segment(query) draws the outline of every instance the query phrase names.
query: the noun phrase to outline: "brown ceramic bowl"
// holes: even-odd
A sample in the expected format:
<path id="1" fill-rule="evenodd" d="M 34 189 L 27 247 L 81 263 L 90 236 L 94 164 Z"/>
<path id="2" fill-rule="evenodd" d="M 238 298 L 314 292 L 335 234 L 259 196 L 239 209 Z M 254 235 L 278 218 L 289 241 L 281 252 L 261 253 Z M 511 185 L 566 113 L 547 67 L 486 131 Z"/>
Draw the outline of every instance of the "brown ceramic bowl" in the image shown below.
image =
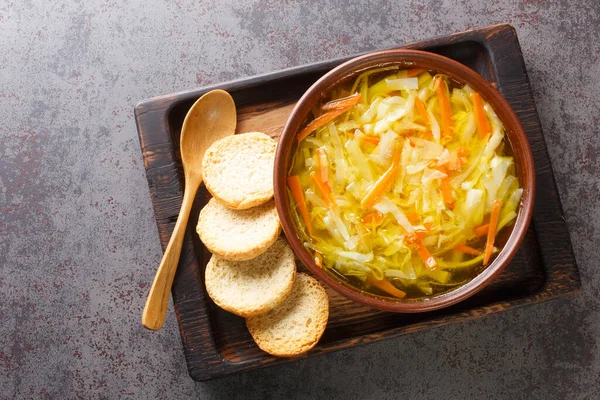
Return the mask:
<path id="1" fill-rule="evenodd" d="M 527 137 L 516 115 L 507 102 L 496 89 L 474 71 L 456 61 L 428 52 L 409 50 L 387 50 L 363 55 L 342 64 L 325 75 L 309 88 L 296 105 L 288 119 L 280 138 L 276 156 L 274 173 L 275 201 L 283 229 L 292 247 L 299 258 L 315 276 L 346 297 L 359 303 L 378 309 L 395 312 L 409 313 L 429 311 L 453 305 L 475 294 L 491 282 L 509 263 L 518 249 L 526 234 L 533 211 L 535 190 L 535 174 L 533 160 Z M 372 68 L 387 65 L 399 65 L 409 67 L 418 67 L 446 74 L 461 85 L 468 84 L 484 98 L 493 108 L 504 125 L 509 144 L 512 150 L 520 184 L 524 191 L 515 224 L 507 237 L 498 239 L 505 242 L 500 252 L 491 264 L 471 281 L 447 293 L 418 299 L 393 299 L 368 293 L 352 286 L 317 266 L 299 238 L 291 215 L 286 180 L 292 156 L 297 144 L 296 133 L 301 130 L 307 121 L 311 108 L 336 85 L 355 78 L 358 74 Z"/>

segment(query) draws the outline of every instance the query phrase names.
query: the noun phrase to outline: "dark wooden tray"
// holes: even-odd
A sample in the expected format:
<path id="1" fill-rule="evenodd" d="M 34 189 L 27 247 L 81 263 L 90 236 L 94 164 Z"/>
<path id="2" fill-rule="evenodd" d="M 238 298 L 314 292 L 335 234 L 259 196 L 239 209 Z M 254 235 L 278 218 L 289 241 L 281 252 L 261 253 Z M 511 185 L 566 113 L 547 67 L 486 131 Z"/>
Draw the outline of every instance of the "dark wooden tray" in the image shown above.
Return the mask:
<path id="1" fill-rule="evenodd" d="M 472 68 L 497 87 L 517 113 L 529 138 L 536 165 L 537 195 L 533 220 L 524 242 L 512 262 L 495 282 L 472 298 L 449 308 L 427 313 L 407 315 L 393 314 L 370 309 L 352 302 L 329 290 L 330 302 L 330 319 L 321 341 L 305 358 L 421 330 L 478 318 L 515 307 L 574 294 L 580 287 L 579 277 L 550 162 L 516 33 L 510 25 L 496 25 L 411 44 L 400 47 L 426 50 L 447 56 Z M 192 103 L 205 92 L 217 88 L 229 91 L 235 100 L 238 110 L 238 132 L 258 130 L 277 138 L 294 104 L 311 83 L 347 58 L 318 63 L 181 93 L 158 97 L 138 103 L 134 111 L 156 220 L 163 250 L 168 243 L 182 201 L 183 177 L 178 145 L 182 122 Z M 210 256 L 194 232 L 199 211 L 210 197 L 202 186 L 194 204 L 172 293 L 189 371 L 192 378 L 201 381 L 294 360 L 273 357 L 259 350 L 248 333 L 243 320 L 216 307 L 205 292 L 203 280 L 204 267 Z"/>

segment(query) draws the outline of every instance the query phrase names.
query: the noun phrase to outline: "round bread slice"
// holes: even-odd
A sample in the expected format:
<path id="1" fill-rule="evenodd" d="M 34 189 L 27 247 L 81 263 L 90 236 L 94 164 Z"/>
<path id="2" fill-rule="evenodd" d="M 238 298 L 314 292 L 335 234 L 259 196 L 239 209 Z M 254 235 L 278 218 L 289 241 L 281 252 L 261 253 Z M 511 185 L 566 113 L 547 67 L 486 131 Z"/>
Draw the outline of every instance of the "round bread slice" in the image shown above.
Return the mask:
<path id="1" fill-rule="evenodd" d="M 282 303 L 266 313 L 247 318 L 246 323 L 251 335 L 257 344 L 262 350 L 275 356 L 288 357 L 296 356 L 309 350 L 316 345 L 325 330 L 329 313 L 329 306 L 328 297 L 324 289 L 317 280 L 304 273 L 298 273 L 291 293 Z"/>
<path id="2" fill-rule="evenodd" d="M 267 312 L 282 302 L 291 292 L 296 274 L 295 257 L 292 250 L 285 240 L 280 238 L 262 254 L 252 260 L 244 261 L 228 261 L 213 255 L 206 267 L 205 274 L 205 283 L 208 294 L 219 307 L 242 317 L 248 317 Z"/>
<path id="3" fill-rule="evenodd" d="M 247 209 L 264 203 L 273 197 L 273 172 L 274 160 L 277 142 L 266 134 L 259 132 L 250 132 L 226 137 L 212 144 L 206 152 L 202 161 L 203 175 L 203 180 L 209 192 L 229 208 L 236 209 Z"/>
<path id="4" fill-rule="evenodd" d="M 258 256 L 267 250 L 278 238 L 281 229 L 274 200 L 248 210 L 234 210 L 226 207 L 213 197 L 201 211 L 196 229 L 201 240 L 210 252 L 226 260 L 239 261 L 249 260 Z"/>

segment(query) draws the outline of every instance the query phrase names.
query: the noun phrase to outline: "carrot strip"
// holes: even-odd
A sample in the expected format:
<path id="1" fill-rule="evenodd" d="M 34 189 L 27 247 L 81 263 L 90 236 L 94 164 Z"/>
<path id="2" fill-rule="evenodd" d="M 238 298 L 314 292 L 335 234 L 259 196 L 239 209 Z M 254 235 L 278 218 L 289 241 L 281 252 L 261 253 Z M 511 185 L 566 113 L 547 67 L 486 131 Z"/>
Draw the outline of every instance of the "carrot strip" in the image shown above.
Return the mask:
<path id="1" fill-rule="evenodd" d="M 329 181 L 329 166 L 326 151 L 322 148 L 317 148 L 316 151 L 318 163 L 318 167 L 320 175 L 321 180 L 323 183 L 325 188 L 331 193 L 331 185 Z"/>
<path id="2" fill-rule="evenodd" d="M 406 293 L 398 289 L 386 279 L 378 280 L 370 276 L 367 276 L 367 281 L 370 285 L 374 286 L 387 293 L 395 297 L 400 298 L 404 298 L 406 295 Z"/>
<path id="3" fill-rule="evenodd" d="M 491 256 L 493 252 L 496 232 L 499 216 L 501 206 L 502 202 L 499 200 L 495 200 L 493 204 L 492 212 L 491 214 L 485 250 L 483 264 L 487 265 Z"/>
<path id="4" fill-rule="evenodd" d="M 460 252 L 471 255 L 477 256 L 481 254 L 482 252 L 470 246 L 464 244 L 460 244 L 456 246 L 455 245 L 454 249 Z"/>
<path id="5" fill-rule="evenodd" d="M 455 205 L 455 201 L 454 196 L 452 191 L 452 187 L 449 182 L 447 176 L 446 178 L 442 178 L 440 184 L 440 188 L 442 193 L 442 197 L 445 203 L 449 209 L 453 209 Z"/>
<path id="6" fill-rule="evenodd" d="M 430 141 L 434 141 L 434 139 L 433 135 L 431 131 L 424 131 L 420 133 L 422 139 Z"/>
<path id="7" fill-rule="evenodd" d="M 402 146 L 401 147 L 400 143 L 397 143 L 394 154 L 392 160 L 392 166 L 398 168 L 399 168 L 401 160 Z"/>
<path id="8" fill-rule="evenodd" d="M 455 199 L 453 194 L 452 187 L 449 182 L 447 175 L 445 178 L 440 178 L 440 186 L 442 197 L 445 203 L 449 209 L 453 209 L 455 205 Z M 448 169 L 443 166 L 439 166 L 435 168 L 448 175 Z"/>
<path id="9" fill-rule="evenodd" d="M 420 219 L 420 215 L 416 211 L 407 215 L 407 220 L 408 218 L 409 222 L 414 223 L 418 222 Z"/>
<path id="10" fill-rule="evenodd" d="M 385 192 L 394 180 L 398 172 L 401 153 L 401 149 L 399 144 L 397 143 L 392 164 L 386 172 L 379 178 L 361 201 L 361 205 L 366 208 L 371 208 Z"/>
<path id="11" fill-rule="evenodd" d="M 440 104 L 441 116 L 441 126 L 444 138 L 449 138 L 451 139 L 454 135 L 453 128 L 452 111 L 450 106 L 450 102 L 448 96 L 445 83 L 441 78 L 437 78 L 436 90 Z"/>
<path id="12" fill-rule="evenodd" d="M 346 97 L 331 101 L 325 104 L 320 108 L 323 110 L 347 109 L 348 109 L 358 104 L 361 100 L 361 96 L 358 92 L 354 94 Z"/>
<path id="13" fill-rule="evenodd" d="M 288 185 L 294 199 L 298 205 L 299 210 L 302 217 L 306 225 L 309 235 L 312 235 L 312 226 L 307 207 L 305 201 L 304 196 L 300 182 L 298 176 L 290 176 L 288 179 Z"/>
<path id="14" fill-rule="evenodd" d="M 432 222 L 427 222 L 429 223 L 425 223 L 424 226 L 427 231 L 431 231 L 435 228 L 435 224 Z"/>
<path id="15" fill-rule="evenodd" d="M 489 228 L 489 224 L 485 224 L 483 225 L 482 225 L 473 229 L 474 232 L 476 237 L 479 237 L 487 235 Z"/>
<path id="16" fill-rule="evenodd" d="M 363 140 L 376 146 L 379 144 L 380 140 L 381 139 L 377 136 L 370 135 L 366 135 Z"/>
<path id="17" fill-rule="evenodd" d="M 407 72 L 406 76 L 409 77 L 415 77 L 419 75 L 426 70 L 424 69 L 418 68 L 414 68 L 412 69 L 408 69 Z"/>
<path id="18" fill-rule="evenodd" d="M 477 127 L 479 131 L 481 137 L 484 137 L 491 132 L 491 128 L 488 120 L 485 113 L 481 97 L 479 93 L 473 93 L 472 98 L 473 103 L 476 122 Z"/>
<path id="19" fill-rule="evenodd" d="M 430 270 L 434 270 L 437 266 L 438 265 L 435 259 L 424 245 L 420 242 L 418 244 L 417 252 L 421 258 L 424 262 L 426 267 Z"/>
<path id="20" fill-rule="evenodd" d="M 369 224 L 367 225 L 373 224 L 378 225 L 382 222 L 384 218 L 383 214 L 377 211 L 366 214 L 362 218 L 361 216 L 361 221 L 365 224 Z"/>
<path id="21" fill-rule="evenodd" d="M 404 129 L 400 132 L 396 132 L 405 137 L 410 136 L 408 137 L 418 135 L 422 132 L 414 129 Z"/>
<path id="22" fill-rule="evenodd" d="M 332 207 L 335 203 L 330 193 L 325 186 L 325 185 L 321 180 L 317 173 L 313 171 L 313 172 L 310 173 L 310 176 L 313 181 L 321 193 L 322 197 L 327 205 Z"/>
<path id="23" fill-rule="evenodd" d="M 419 115 L 420 115 L 427 126 L 431 125 L 431 122 L 425 106 L 421 100 L 417 97 L 415 100 L 415 106 Z"/>
<path id="24" fill-rule="evenodd" d="M 422 238 L 427 235 L 427 231 L 415 231 L 405 236 L 405 240 L 408 245 L 417 245 L 417 252 L 429 270 L 435 269 L 438 265 L 435 259 L 428 250 L 422 243 Z"/>
<path id="25" fill-rule="evenodd" d="M 366 208 L 372 207 L 377 201 L 385 192 L 391 184 L 396 176 L 398 172 L 398 168 L 392 165 L 377 181 L 370 190 L 361 201 L 361 205 Z"/>
<path id="26" fill-rule="evenodd" d="M 467 157 L 471 154 L 470 153 L 469 149 L 463 146 L 459 146 L 457 150 L 457 156 L 460 157 Z"/>
<path id="27" fill-rule="evenodd" d="M 407 244 L 411 244 L 420 243 L 421 239 L 427 234 L 426 231 L 419 230 L 408 234 L 405 236 L 405 240 Z"/>
<path id="28" fill-rule="evenodd" d="M 348 110 L 348 108 L 339 108 L 326 113 L 318 117 L 311 122 L 303 129 L 298 133 L 297 138 L 298 142 L 302 141 L 305 138 L 311 133 L 317 129 L 327 124 L 337 117 L 342 114 Z"/>

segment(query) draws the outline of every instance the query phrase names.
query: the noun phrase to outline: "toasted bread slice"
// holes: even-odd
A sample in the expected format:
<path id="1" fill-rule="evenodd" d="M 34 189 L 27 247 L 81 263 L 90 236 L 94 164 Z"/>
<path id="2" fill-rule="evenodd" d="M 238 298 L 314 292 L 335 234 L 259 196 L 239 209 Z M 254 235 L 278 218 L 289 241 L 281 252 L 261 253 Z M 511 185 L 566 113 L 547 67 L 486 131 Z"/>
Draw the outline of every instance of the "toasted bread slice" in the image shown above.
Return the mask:
<path id="1" fill-rule="evenodd" d="M 296 273 L 295 258 L 293 251 L 284 239 L 280 238 L 262 254 L 253 259 L 245 261 L 228 261 L 213 255 L 206 267 L 205 274 L 205 284 L 208 294 L 219 307 L 242 317 L 249 317 L 269 311 L 282 302 L 288 296 L 292 289 Z"/>
<path id="2" fill-rule="evenodd" d="M 254 340 L 262 350 L 275 356 L 292 357 L 304 353 L 314 347 L 323 334 L 327 323 L 329 312 L 329 304 L 328 297 L 324 289 L 317 280 L 304 273 L 298 273 L 291 293 L 282 303 L 266 313 L 247 318 L 246 324 Z"/>
<path id="3" fill-rule="evenodd" d="M 203 180 L 209 192 L 226 206 L 233 209 L 247 209 L 265 203 L 273 197 L 273 170 L 275 153 L 277 142 L 266 134 L 259 132 L 250 132 L 226 137 L 212 144 L 205 154 L 202 162 L 203 174 Z"/>
<path id="4" fill-rule="evenodd" d="M 201 211 L 196 229 L 202 241 L 210 252 L 226 260 L 241 261 L 252 259 L 266 251 L 277 239 L 281 229 L 277 212 L 273 201 L 261 205 L 247 210 L 234 210 L 226 207 L 213 197 Z"/>

